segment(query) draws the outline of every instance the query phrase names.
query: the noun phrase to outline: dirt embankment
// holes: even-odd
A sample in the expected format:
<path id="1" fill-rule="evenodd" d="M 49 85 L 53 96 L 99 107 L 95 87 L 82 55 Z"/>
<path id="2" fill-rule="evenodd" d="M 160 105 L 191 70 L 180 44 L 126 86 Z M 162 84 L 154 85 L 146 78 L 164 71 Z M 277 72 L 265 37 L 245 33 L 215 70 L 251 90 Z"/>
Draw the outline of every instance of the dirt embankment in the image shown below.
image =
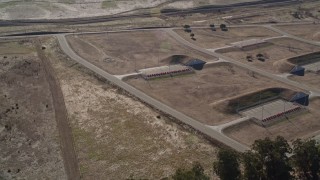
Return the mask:
<path id="1" fill-rule="evenodd" d="M 170 56 L 164 59 L 163 59 L 159 61 L 169 65 L 176 64 L 184 64 L 191 60 L 197 59 L 200 57 L 193 57 L 185 55 L 174 55 Z"/>
<path id="2" fill-rule="evenodd" d="M 30 40 L 21 40 L 23 41 L 1 43 L 0 72 L 0 145 L 1 152 L 0 155 L 0 179 L 67 179 L 60 148 L 57 126 L 55 119 L 56 115 L 51 94 L 50 87 L 47 81 L 43 64 L 35 54 L 33 45 Z M 15 50 L 22 54 L 14 54 Z"/>
<path id="3" fill-rule="evenodd" d="M 241 62 L 258 68 L 267 71 L 271 73 L 289 73 L 290 71 L 295 65 L 292 61 L 287 61 L 288 58 L 299 56 L 310 53 L 319 52 L 320 48 L 317 46 L 312 45 L 288 38 L 276 38 L 267 41 L 273 45 L 271 45 L 257 48 L 248 50 L 242 50 L 238 48 L 224 49 L 218 51 L 229 57 Z"/>
<path id="4" fill-rule="evenodd" d="M 245 46 L 240 48 L 241 47 L 229 47 L 221 49 L 216 50 L 217 53 L 226 53 L 230 52 L 245 51 L 249 51 L 265 47 L 272 46 L 273 44 L 269 42 L 265 42 L 261 43 L 252 45 Z"/>
<path id="5" fill-rule="evenodd" d="M 146 81 L 140 78 L 127 80 L 128 83 L 141 90 L 151 96 L 201 122 L 211 125 L 215 125 L 229 122 L 240 117 L 235 113 L 226 113 L 225 108 L 228 108 L 228 105 L 222 106 L 215 106 L 212 104 L 218 104 L 227 100 L 231 97 L 235 97 L 252 92 L 255 92 L 259 90 L 276 87 L 289 89 L 290 88 L 280 83 L 261 76 L 245 69 L 243 69 L 228 63 L 218 63 L 205 67 L 202 71 L 197 71 L 191 75 L 181 76 L 173 78 L 168 78 L 155 81 Z"/>
<path id="6" fill-rule="evenodd" d="M 162 115 L 132 97 L 126 95 L 120 90 L 106 82 L 106 81 L 87 69 L 66 58 L 56 46 L 52 41 L 50 48 L 53 55 L 51 61 L 61 84 L 62 90 L 67 107 L 68 114 L 71 121 L 72 130 L 79 161 L 82 179 L 126 179 L 131 177 L 139 179 L 159 179 L 171 176 L 178 167 L 190 167 L 194 161 L 200 161 L 206 168 L 208 174 L 212 174 L 211 168 L 216 152 L 216 147 L 212 146 L 209 142 L 186 130 Z"/>
<path id="7" fill-rule="evenodd" d="M 309 53 L 302 55 L 294 57 L 288 59 L 288 62 L 293 64 L 301 66 L 304 65 L 309 64 L 320 61 L 320 51 L 312 53 Z"/>
<path id="8" fill-rule="evenodd" d="M 271 126 L 267 127 L 263 127 L 251 121 L 249 121 L 232 126 L 224 130 L 225 134 L 232 138 L 249 146 L 256 140 L 263 139 L 267 137 L 274 138 L 278 136 L 282 136 L 288 140 L 288 141 L 292 141 L 298 138 L 305 139 L 311 138 L 316 135 L 319 135 L 320 129 L 320 124 L 319 119 L 320 113 L 319 111 L 320 99 L 318 98 L 310 101 L 309 108 L 308 106 L 308 111 L 289 118 Z"/>
<path id="9" fill-rule="evenodd" d="M 53 104 L 55 111 L 55 117 L 57 124 L 57 128 L 58 128 L 62 154 L 67 175 L 68 175 L 68 179 L 73 180 L 80 180 L 80 175 L 77 157 L 75 151 L 74 144 L 71 127 L 70 128 L 68 116 L 66 108 L 62 91 L 59 82 L 55 76 L 55 72 L 51 65 L 49 58 L 47 58 L 45 54 L 41 48 L 41 45 L 39 41 L 35 41 L 38 57 L 40 58 L 43 65 L 46 78 L 50 87 L 51 93 L 53 100 Z"/>
<path id="10" fill-rule="evenodd" d="M 234 114 L 243 109 L 252 107 L 271 100 L 275 99 L 280 98 L 288 100 L 297 92 L 293 90 L 284 88 L 278 88 L 274 87 L 276 88 L 271 88 L 263 89 L 245 94 L 234 97 L 231 98 L 220 103 L 216 103 L 210 104 L 214 107 L 215 107 L 221 111 L 221 112 Z"/>
<path id="11" fill-rule="evenodd" d="M 165 32 L 158 30 L 154 31 L 142 31 L 124 32 L 114 33 L 92 34 L 73 36 L 67 36 L 68 41 L 73 50 L 85 59 L 98 66 L 109 73 L 117 75 L 125 74 L 129 74 L 141 69 L 169 65 L 170 63 L 183 62 L 188 59 L 197 58 L 206 61 L 213 61 L 218 59 L 203 53 L 199 52 L 184 46 L 180 44 Z"/>

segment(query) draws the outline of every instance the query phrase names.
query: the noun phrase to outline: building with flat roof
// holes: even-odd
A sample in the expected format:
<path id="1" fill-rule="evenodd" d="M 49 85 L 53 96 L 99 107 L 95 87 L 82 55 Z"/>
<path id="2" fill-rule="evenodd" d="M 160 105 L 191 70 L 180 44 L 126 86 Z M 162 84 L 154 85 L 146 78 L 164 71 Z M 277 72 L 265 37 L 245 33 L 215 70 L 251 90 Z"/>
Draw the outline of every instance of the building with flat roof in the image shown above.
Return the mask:
<path id="1" fill-rule="evenodd" d="M 180 65 L 171 65 L 167 66 L 155 67 L 153 68 L 143 69 L 139 71 L 144 79 L 148 80 L 151 79 L 163 77 L 171 77 L 184 74 L 192 73 L 194 72 L 192 68 L 188 66 Z"/>

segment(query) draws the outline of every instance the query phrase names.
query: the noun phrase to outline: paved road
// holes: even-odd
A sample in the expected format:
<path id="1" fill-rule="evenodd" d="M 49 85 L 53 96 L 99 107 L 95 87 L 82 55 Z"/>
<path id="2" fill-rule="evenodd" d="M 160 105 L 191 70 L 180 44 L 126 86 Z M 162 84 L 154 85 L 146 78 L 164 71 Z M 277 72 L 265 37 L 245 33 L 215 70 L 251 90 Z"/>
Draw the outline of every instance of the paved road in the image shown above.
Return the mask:
<path id="1" fill-rule="evenodd" d="M 218 131 L 218 132 L 223 133 L 223 130 L 227 128 L 243 122 L 249 121 L 252 118 L 250 117 L 244 117 L 233 121 L 231 121 L 227 123 L 215 126 L 208 126 L 211 128 Z"/>
<path id="2" fill-rule="evenodd" d="M 241 3 L 237 3 L 226 5 L 214 5 L 202 6 L 191 8 L 185 9 L 165 10 L 161 13 L 143 12 L 139 12 L 131 13 L 134 11 L 129 11 L 113 15 L 99 16 L 79 18 L 52 19 L 31 19 L 9 20 L 0 20 L 0 26 L 4 27 L 5 26 L 23 26 L 43 24 L 65 25 L 86 24 L 112 21 L 125 19 L 126 20 L 132 18 L 137 18 L 150 17 L 162 15 L 167 16 L 175 16 L 188 14 L 199 13 L 207 13 L 218 12 L 235 8 L 262 7 L 266 8 L 267 7 L 282 6 L 295 4 L 300 3 L 298 0 L 261 0 L 259 1 L 247 2 Z M 144 9 L 151 9 L 149 8 L 141 8 Z M 307 0 L 310 1 L 316 1 L 314 0 Z M 124 14 L 130 12 L 130 14 Z"/>
<path id="3" fill-rule="evenodd" d="M 218 53 L 207 50 L 200 47 L 191 43 L 183 38 L 181 36 L 171 29 L 167 29 L 163 30 L 165 31 L 180 43 L 191 48 L 209 55 L 220 58 L 236 65 L 243 68 L 247 69 L 264 76 L 281 82 L 294 87 L 300 88 L 304 90 L 318 94 L 320 93 L 320 91 L 312 87 L 293 81 L 290 80 L 281 76 L 278 76 L 274 74 L 269 73 L 257 68 L 244 64 L 238 61 Z"/>
<path id="4" fill-rule="evenodd" d="M 116 77 L 121 80 L 125 79 L 126 78 L 137 76 L 141 75 L 141 73 L 139 72 L 137 73 L 132 73 L 120 75 L 113 75 Z"/>
<path id="5" fill-rule="evenodd" d="M 220 133 L 216 130 L 212 130 L 212 128 L 201 123 L 183 114 L 160 102 L 154 99 L 140 91 L 120 80 L 119 77 L 114 76 L 95 66 L 79 56 L 70 48 L 65 38 L 65 34 L 56 35 L 59 41 L 61 47 L 63 51 L 73 59 L 88 68 L 105 78 L 116 85 L 120 87 L 144 101 L 160 110 L 169 114 L 183 122 L 189 125 L 212 138 L 213 138 L 239 151 L 244 151 L 249 148 Z M 215 57 L 217 57 L 221 60 L 225 61 L 230 62 L 238 66 L 245 68 L 262 75 L 267 77 L 284 83 L 289 85 L 303 89 L 307 91 L 310 91 L 312 95 L 320 95 L 320 91 L 302 84 L 289 80 L 284 76 L 275 75 L 245 64 L 217 53 L 204 49 L 193 44 L 184 39 L 172 30 L 176 28 L 160 28 L 157 30 L 164 30 L 179 42 L 194 49 Z M 273 30 L 285 36 L 304 42 L 311 44 L 320 45 L 317 43 L 296 37 L 289 34 L 281 31 L 275 28 L 270 24 L 265 25 L 244 25 L 234 26 L 232 27 L 253 26 L 263 26 Z M 123 30 L 119 32 L 128 31 L 144 31 L 155 30 L 153 29 L 135 29 L 131 30 Z M 84 34 L 89 34 L 110 33 L 110 32 L 87 32 Z M 18 37 L 9 37 L 13 39 Z M 81 32 L 76 34 L 82 34 Z"/>
<path id="6" fill-rule="evenodd" d="M 62 50 L 71 58 L 96 73 L 105 78 L 116 85 L 137 97 L 141 100 L 149 104 L 163 112 L 167 113 L 172 116 L 184 123 L 188 125 L 210 137 L 238 151 L 243 152 L 249 149 L 249 148 L 236 141 L 201 123 L 183 114 L 153 98 L 147 95 L 141 91 L 137 89 L 122 81 L 116 77 L 110 74 L 77 55 L 70 47 L 64 35 L 56 35 Z"/>
<path id="7" fill-rule="evenodd" d="M 65 53 L 78 62 L 88 68 L 100 75 L 104 77 L 108 80 L 144 101 L 160 110 L 169 114 L 183 122 L 189 125 L 203 133 L 239 151 L 244 151 L 249 148 L 220 133 L 220 129 L 214 129 L 199 122 L 183 114 L 160 102 L 154 99 L 140 91 L 122 81 L 118 78 L 93 65 L 76 54 L 69 46 L 66 40 L 64 35 L 57 35 L 60 45 Z M 284 76 L 281 76 L 266 72 L 257 68 L 244 64 L 238 61 L 220 54 L 204 49 L 193 44 L 183 38 L 171 29 L 161 29 L 165 31 L 180 43 L 196 50 L 218 58 L 236 65 L 243 68 L 248 69 L 254 72 L 269 78 L 286 84 L 295 87 L 308 91 L 313 94 L 320 94 L 319 90 L 288 79 Z M 302 39 L 281 31 L 275 28 L 270 25 L 261 25 L 273 30 L 283 35 L 300 41 L 305 42 L 310 44 L 319 45 L 319 44 L 314 42 Z"/>
<path id="8" fill-rule="evenodd" d="M 269 24 L 267 25 L 263 25 L 263 27 L 265 27 L 273 31 L 288 37 L 302 42 L 313 45 L 320 46 L 320 42 L 317 42 L 308 40 L 292 35 L 277 28 L 273 27 L 273 25 Z"/>
<path id="9" fill-rule="evenodd" d="M 71 34 L 76 35 L 97 34 L 115 33 L 126 32 L 147 31 L 163 30 L 170 29 L 174 30 L 181 29 L 181 27 L 155 27 L 153 28 L 140 28 L 126 29 L 110 31 L 111 30 L 105 31 L 100 31 L 74 32 L 39 32 L 19 33 L 9 34 L 0 36 L 0 39 L 6 39 L 4 40 L 11 39 L 19 39 L 37 37 L 45 36 L 50 37 L 54 35 L 60 34 L 63 35 L 67 35 Z M 259 27 L 274 28 L 271 26 L 275 24 L 241 24 L 239 25 L 231 25 L 227 27 L 235 27 L 233 28 L 240 27 Z M 314 23 L 312 22 L 307 21 L 305 22 L 284 23 L 278 23 L 276 24 L 277 26 L 284 25 L 306 25 Z M 209 26 L 198 26 L 196 27 L 192 27 L 192 29 L 209 29 Z M 301 38 L 300 38 L 290 35 L 291 36 L 289 37 L 294 37 L 294 39 L 305 41 L 307 41 Z M 283 35 L 288 37 L 290 36 L 285 35 Z"/>
<path id="10" fill-rule="evenodd" d="M 80 173 L 77 158 L 75 151 L 73 138 L 71 128 L 69 124 L 68 116 L 66 108 L 62 91 L 58 81 L 55 77 L 54 71 L 49 61 L 46 57 L 41 48 L 40 43 L 37 43 L 37 51 L 38 55 L 42 62 L 46 75 L 47 80 L 49 84 L 51 91 L 55 113 L 55 118 L 57 123 L 57 127 L 59 132 L 59 136 L 62 155 L 64 162 L 64 166 L 69 180 L 76 180 L 80 179 Z"/>

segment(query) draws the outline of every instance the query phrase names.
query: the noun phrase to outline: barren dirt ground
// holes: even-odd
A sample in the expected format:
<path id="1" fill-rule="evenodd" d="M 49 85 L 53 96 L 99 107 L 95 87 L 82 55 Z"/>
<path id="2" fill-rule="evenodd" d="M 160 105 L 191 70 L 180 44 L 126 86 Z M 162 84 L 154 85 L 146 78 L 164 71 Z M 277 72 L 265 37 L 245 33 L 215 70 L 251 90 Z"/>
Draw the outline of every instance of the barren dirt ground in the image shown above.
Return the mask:
<path id="1" fill-rule="evenodd" d="M 308 72 L 303 76 L 290 76 L 289 79 L 305 84 L 311 87 L 313 87 L 319 89 L 320 89 L 320 77 L 319 73 Z"/>
<path id="2" fill-rule="evenodd" d="M 165 117 L 133 98 L 126 95 L 121 91 L 103 81 L 84 68 L 67 59 L 57 48 L 55 42 L 48 44 L 47 52 L 56 71 L 61 84 L 70 120 L 75 141 L 76 150 L 78 154 L 82 179 L 125 179 L 130 177 L 139 178 L 158 179 L 169 176 L 179 167 L 190 167 L 194 161 L 199 161 L 205 166 L 207 170 L 211 170 L 212 163 L 215 158 L 216 148 L 203 139 L 198 136 L 183 129 Z"/>
<path id="3" fill-rule="evenodd" d="M 137 8 L 143 8 L 154 7 L 168 0 L 160 0 L 156 1 L 150 0 L 120 1 L 112 0 L 60 0 L 28 1 L 24 1 L 0 0 L 0 11 L 1 19 L 44 19 L 42 18 L 51 19 L 70 18 L 85 17 L 114 14 L 123 12 L 133 10 Z"/>
<path id="4" fill-rule="evenodd" d="M 201 71 L 197 71 L 196 74 L 156 80 L 146 81 L 141 78 L 128 80 L 128 83 L 143 91 L 151 96 L 180 111 L 204 123 L 211 125 L 215 125 L 229 122 L 240 117 L 237 115 L 230 115 L 218 111 L 217 107 L 212 105 L 225 99 L 246 93 L 253 92 L 270 87 L 283 87 L 280 83 L 261 77 L 258 75 L 254 75 L 246 70 L 241 69 L 231 65 L 218 65 L 205 68 Z"/>
<path id="5" fill-rule="evenodd" d="M 0 0 L 0 15 L 1 19 L 41 19 L 46 18 L 50 19 L 67 18 L 72 18 L 115 14 L 129 11 L 137 9 L 155 7 L 149 10 L 152 12 L 160 12 L 161 8 L 165 7 L 176 8 L 191 8 L 196 6 L 200 6 L 212 4 L 221 5 L 237 3 L 244 2 L 255 1 L 257 0 L 195 0 L 187 0 L 176 3 L 176 1 L 162 0 L 123 0 L 119 1 L 115 0 L 54 0 L 32 1 L 22 1 L 4 0 Z"/>
<path id="6" fill-rule="evenodd" d="M 320 24 L 310 24 L 306 25 L 290 25 L 276 26 L 276 28 L 278 28 L 293 35 L 310 40 L 316 41 L 320 41 Z"/>
<path id="7" fill-rule="evenodd" d="M 282 136 L 290 141 L 299 138 L 308 138 L 320 133 L 320 123 L 319 118 L 320 114 L 319 110 L 320 104 L 320 99 L 316 99 L 311 101 L 309 107 L 310 111 L 289 119 L 290 120 L 285 120 L 274 125 L 266 128 L 264 128 L 252 122 L 248 122 L 237 125 L 229 128 L 225 130 L 225 133 L 232 138 L 238 141 L 247 145 L 251 145 L 255 140 L 259 139 L 263 139 L 266 137 L 274 138 L 277 136 Z"/>
<path id="8" fill-rule="evenodd" d="M 195 35 L 195 41 L 190 38 L 190 33 L 188 33 L 181 29 L 175 31 L 184 38 L 190 42 L 204 48 L 211 49 L 222 47 L 223 47 L 230 44 L 231 43 L 245 40 L 254 39 L 264 39 L 270 37 L 279 36 L 279 34 L 277 33 L 262 27 L 239 27 L 229 28 L 229 30 L 225 32 L 226 31 L 221 31 L 219 27 L 221 25 L 219 24 L 214 24 L 218 27 L 216 27 L 216 31 L 212 31 L 211 29 L 196 29 L 195 27 L 193 30 L 191 26 L 192 31 Z"/>
<path id="9" fill-rule="evenodd" d="M 109 33 L 92 35 L 68 36 L 68 40 L 72 47 L 79 55 L 102 68 L 103 69 L 113 74 L 125 74 L 135 72 L 135 69 L 139 70 L 140 69 L 164 65 L 168 64 L 160 60 L 162 60 L 172 55 L 180 55 L 180 54 L 202 59 L 203 60 L 216 60 L 216 59 L 182 46 L 164 32 L 160 31 L 141 31 L 139 32 Z"/>
<path id="10" fill-rule="evenodd" d="M 245 51 L 240 49 L 235 50 L 230 52 L 222 53 L 225 55 L 246 64 L 274 73 L 284 73 L 284 72 L 288 73 L 292 68 L 292 67 L 288 65 L 286 59 L 296 56 L 308 53 L 319 51 L 320 47 L 315 46 L 300 42 L 292 39 L 286 38 L 281 38 L 277 39 L 267 40 L 273 45 Z M 257 54 L 263 54 L 267 59 L 263 62 L 258 60 L 256 57 Z M 253 62 L 249 62 L 246 57 L 250 55 L 254 57 Z"/>
<path id="11" fill-rule="evenodd" d="M 42 63 L 36 55 L 32 44 L 27 40 L 12 42 L 0 42 L 0 100 L 0 147 L 1 151 L 0 156 L 0 179 L 67 179 L 61 155 L 58 132 L 56 126 L 55 116 L 52 97 L 46 78 Z M 19 52 L 19 54 L 14 53 Z"/>

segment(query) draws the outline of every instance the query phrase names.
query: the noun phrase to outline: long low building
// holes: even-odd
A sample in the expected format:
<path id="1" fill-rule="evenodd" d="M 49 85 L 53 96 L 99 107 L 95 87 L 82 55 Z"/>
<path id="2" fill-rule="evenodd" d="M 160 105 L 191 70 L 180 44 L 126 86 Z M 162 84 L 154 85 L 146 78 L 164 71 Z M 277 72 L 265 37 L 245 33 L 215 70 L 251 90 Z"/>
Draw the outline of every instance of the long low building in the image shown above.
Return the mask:
<path id="1" fill-rule="evenodd" d="M 248 39 L 250 40 L 246 40 L 238 42 L 231 43 L 232 46 L 237 48 L 241 48 L 239 49 L 243 48 L 252 47 L 252 46 L 265 44 L 268 43 L 264 40 L 260 39 Z"/>
<path id="2" fill-rule="evenodd" d="M 248 117 L 249 117 L 253 118 L 256 123 L 265 126 L 272 124 L 277 121 L 293 115 L 302 111 L 306 110 L 306 108 L 297 103 L 293 102 L 290 102 L 282 99 L 278 99 L 273 101 L 265 103 L 260 105 L 240 112 L 242 114 Z"/>
<path id="3" fill-rule="evenodd" d="M 167 66 L 164 66 L 151 68 L 139 70 L 140 73 L 144 79 L 152 79 L 162 77 L 170 77 L 183 74 L 193 73 L 193 69 L 191 67 L 182 65 L 171 65 Z"/>
<path id="4" fill-rule="evenodd" d="M 289 62 L 301 67 L 305 68 L 306 72 L 307 71 L 315 72 L 316 73 L 320 71 L 320 53 L 319 51 L 317 52 L 309 53 L 302 55 L 294 57 L 288 59 Z"/>

